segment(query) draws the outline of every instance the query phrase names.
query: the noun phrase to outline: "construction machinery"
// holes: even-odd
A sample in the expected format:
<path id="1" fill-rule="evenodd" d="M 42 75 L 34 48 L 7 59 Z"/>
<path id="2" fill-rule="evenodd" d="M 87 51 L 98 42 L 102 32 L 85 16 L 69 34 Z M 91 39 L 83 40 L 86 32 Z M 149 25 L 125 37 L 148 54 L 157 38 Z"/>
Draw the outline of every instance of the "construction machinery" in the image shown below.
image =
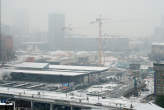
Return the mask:
<path id="1" fill-rule="evenodd" d="M 95 21 L 91 21 L 91 24 L 98 23 L 98 37 L 99 35 L 98 40 L 98 59 L 99 61 L 98 62 L 99 66 L 102 66 L 103 64 L 102 60 L 103 54 L 102 39 L 102 25 L 104 20 L 111 20 L 107 18 L 102 18 L 101 14 L 98 18 L 97 17 Z"/>

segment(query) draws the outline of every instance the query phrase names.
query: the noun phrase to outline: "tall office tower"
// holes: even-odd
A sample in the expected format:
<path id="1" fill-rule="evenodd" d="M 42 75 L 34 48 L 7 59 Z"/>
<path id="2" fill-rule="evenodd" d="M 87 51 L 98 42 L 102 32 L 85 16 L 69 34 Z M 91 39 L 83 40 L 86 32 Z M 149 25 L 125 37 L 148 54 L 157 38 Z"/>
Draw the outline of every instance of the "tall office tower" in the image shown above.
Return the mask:
<path id="1" fill-rule="evenodd" d="M 155 28 L 153 38 L 152 37 L 153 42 L 160 42 L 158 43 L 164 42 L 164 36 L 163 38 L 164 34 L 164 17 L 162 17 L 161 20 L 161 22 L 159 26 Z"/>
<path id="2" fill-rule="evenodd" d="M 56 49 L 54 50 L 58 49 L 62 49 L 62 47 L 64 43 L 63 44 L 64 40 L 64 29 L 63 31 L 65 24 L 65 16 L 63 14 L 59 14 L 53 13 L 55 14 L 50 14 L 48 17 L 48 40 L 50 48 L 51 49 L 53 50 Z"/>
<path id="3" fill-rule="evenodd" d="M 29 18 L 28 11 L 26 10 L 15 10 L 17 11 L 13 12 L 12 18 L 13 20 L 13 24 L 12 24 L 15 29 L 16 32 L 17 30 L 17 34 L 22 34 L 20 35 L 24 34 L 22 35 L 30 33 L 29 32 Z"/>
<path id="4" fill-rule="evenodd" d="M 154 72 L 155 70 L 154 79 L 154 87 L 155 101 L 157 104 L 163 107 L 164 107 L 164 62 L 157 62 L 159 63 L 154 63 Z"/>
<path id="5" fill-rule="evenodd" d="M 164 58 L 164 43 L 153 43 L 152 46 L 152 48 L 150 56 L 151 60 L 156 61 L 158 62 L 162 60 L 163 62 Z"/>

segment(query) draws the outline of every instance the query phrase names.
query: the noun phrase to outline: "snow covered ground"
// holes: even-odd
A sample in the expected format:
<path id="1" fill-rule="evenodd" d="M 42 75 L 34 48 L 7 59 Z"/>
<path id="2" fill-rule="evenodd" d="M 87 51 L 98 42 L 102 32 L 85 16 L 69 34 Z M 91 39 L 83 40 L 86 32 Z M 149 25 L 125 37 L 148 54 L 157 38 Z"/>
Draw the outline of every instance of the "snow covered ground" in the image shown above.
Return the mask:
<path id="1" fill-rule="evenodd" d="M 93 105 L 97 103 L 102 103 L 102 105 L 107 106 L 111 106 L 115 107 L 119 105 L 123 107 L 130 107 L 130 102 L 126 99 L 125 98 L 119 99 L 113 99 L 115 98 L 108 99 L 104 99 L 93 96 L 87 96 L 82 94 L 78 96 L 79 95 L 73 95 L 65 93 L 52 92 L 48 91 L 43 91 L 31 90 L 16 88 L 0 87 L 0 93 L 3 93 L 16 95 L 28 97 L 41 98 L 46 99 L 50 99 L 61 100 L 77 102 L 80 103 L 78 102 L 84 103 L 93 104 Z"/>
<path id="2" fill-rule="evenodd" d="M 162 108 L 156 105 L 157 104 L 149 103 L 144 104 L 146 103 L 137 103 L 135 104 L 134 105 L 134 109 L 137 110 L 164 110 L 164 108 Z"/>
<path id="3" fill-rule="evenodd" d="M 46 91 L 31 90 L 25 89 L 16 88 L 0 87 L 0 93 L 4 93 L 17 95 L 22 96 L 38 98 L 49 99 L 61 100 L 70 101 L 81 103 L 92 104 L 100 103 L 105 106 L 119 107 L 130 108 L 131 104 L 133 105 L 134 109 L 139 110 L 164 110 L 164 109 L 161 108 L 152 103 L 146 103 L 148 104 L 138 102 L 135 100 L 130 100 L 123 97 L 119 98 L 110 98 L 104 99 L 100 97 L 99 98 L 96 96 L 87 96 L 87 95 L 82 93 L 83 92 L 78 92 L 73 94 L 69 93 L 62 93 Z"/>

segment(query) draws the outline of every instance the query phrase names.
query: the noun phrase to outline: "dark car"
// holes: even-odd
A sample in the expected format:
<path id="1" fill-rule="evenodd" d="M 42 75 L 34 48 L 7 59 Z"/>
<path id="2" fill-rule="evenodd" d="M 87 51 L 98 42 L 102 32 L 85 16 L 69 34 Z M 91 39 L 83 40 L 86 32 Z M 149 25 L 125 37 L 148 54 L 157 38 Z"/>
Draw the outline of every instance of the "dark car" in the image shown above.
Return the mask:
<path id="1" fill-rule="evenodd" d="M 93 105 L 99 106 L 102 106 L 102 103 L 97 103 Z"/>

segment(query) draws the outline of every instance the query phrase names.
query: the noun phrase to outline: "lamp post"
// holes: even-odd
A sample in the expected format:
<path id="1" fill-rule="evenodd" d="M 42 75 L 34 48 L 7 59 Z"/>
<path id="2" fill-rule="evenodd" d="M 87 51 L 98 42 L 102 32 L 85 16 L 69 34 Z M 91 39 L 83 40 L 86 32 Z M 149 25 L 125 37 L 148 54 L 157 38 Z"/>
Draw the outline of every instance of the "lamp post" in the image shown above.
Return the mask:
<path id="1" fill-rule="evenodd" d="M 2 36 L 1 31 L 2 33 L 1 28 L 1 0 L 0 1 L 0 63 L 2 60 Z"/>
<path id="2" fill-rule="evenodd" d="M 13 101 L 10 102 L 13 104 L 13 110 L 15 110 L 15 102 Z"/>

